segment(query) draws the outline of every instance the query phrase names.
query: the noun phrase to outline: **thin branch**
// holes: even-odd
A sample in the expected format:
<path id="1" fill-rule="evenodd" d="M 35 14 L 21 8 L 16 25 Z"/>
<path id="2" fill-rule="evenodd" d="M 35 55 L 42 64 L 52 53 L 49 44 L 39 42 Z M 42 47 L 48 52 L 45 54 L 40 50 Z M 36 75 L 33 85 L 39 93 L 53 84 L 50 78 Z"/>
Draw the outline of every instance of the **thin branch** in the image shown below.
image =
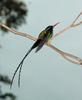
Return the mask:
<path id="1" fill-rule="evenodd" d="M 60 50 L 54 46 L 50 44 L 48 45 L 47 43 L 48 46 L 58 53 L 64 58 L 69 61 L 75 64 L 77 64 L 82 65 L 82 59 L 76 56 L 69 53 L 65 52 L 61 50 Z"/>
<path id="2" fill-rule="evenodd" d="M 76 21 L 79 19 L 80 16 L 82 15 L 82 12 L 77 16 L 76 19 L 72 22 L 71 27 L 74 27 L 79 25 L 82 24 L 82 21 L 79 22 L 79 23 L 76 23 Z M 76 24 L 75 24 L 76 23 Z"/>
<path id="3" fill-rule="evenodd" d="M 36 37 L 29 35 L 31 34 L 21 33 L 23 32 L 18 32 L 14 29 L 9 28 L 9 27 L 4 24 L 0 23 L 0 27 L 3 27 L 9 31 L 15 34 L 15 35 L 19 35 L 25 37 L 34 41 L 38 38 L 34 38 Z"/>
<path id="4" fill-rule="evenodd" d="M 76 22 L 82 14 L 82 12 L 81 12 L 70 25 L 69 25 L 62 30 L 55 34 L 52 38 L 52 40 L 56 37 L 60 35 L 62 33 L 70 29 L 80 25 L 82 24 L 82 21 L 81 21 L 78 23 L 76 23 Z"/>
<path id="5" fill-rule="evenodd" d="M 63 29 L 55 34 L 52 38 L 52 40 L 56 37 L 60 35 L 62 33 L 70 29 L 71 28 L 69 24 L 68 26 Z"/>
<path id="6" fill-rule="evenodd" d="M 82 59 L 78 57 L 68 53 L 62 51 L 57 48 L 51 44 L 46 43 L 46 45 L 55 51 L 59 53 L 62 57 L 71 62 L 77 64 L 82 65 Z M 32 40 L 35 41 L 36 41 L 37 37 L 36 39 L 35 37 L 30 35 L 26 33 L 18 32 L 15 30 L 10 28 L 3 24 L 0 24 L 0 26 L 5 28 L 11 32 L 17 35 L 19 35 Z"/>

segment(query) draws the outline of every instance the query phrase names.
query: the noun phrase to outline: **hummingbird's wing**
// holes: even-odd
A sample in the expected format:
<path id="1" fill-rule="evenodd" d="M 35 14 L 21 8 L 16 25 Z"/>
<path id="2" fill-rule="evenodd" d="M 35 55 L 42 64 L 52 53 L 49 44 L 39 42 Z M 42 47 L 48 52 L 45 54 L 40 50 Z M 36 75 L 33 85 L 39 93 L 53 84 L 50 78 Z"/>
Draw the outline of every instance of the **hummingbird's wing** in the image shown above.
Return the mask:
<path id="1" fill-rule="evenodd" d="M 39 34 L 38 39 L 40 39 L 41 40 L 38 45 L 35 52 L 38 52 L 43 46 L 46 41 L 45 42 L 45 37 L 44 37 L 46 33 L 46 31 L 44 30 Z"/>
<path id="2" fill-rule="evenodd" d="M 43 39 L 37 47 L 35 52 L 38 52 L 43 46 L 45 44 L 46 40 L 44 38 L 44 41 Z"/>
<path id="3" fill-rule="evenodd" d="M 35 52 L 38 52 L 43 46 L 52 36 L 52 34 L 51 33 L 46 31 L 47 30 L 43 30 L 40 34 L 38 38 L 38 39 L 42 39 L 41 40 L 37 47 Z"/>

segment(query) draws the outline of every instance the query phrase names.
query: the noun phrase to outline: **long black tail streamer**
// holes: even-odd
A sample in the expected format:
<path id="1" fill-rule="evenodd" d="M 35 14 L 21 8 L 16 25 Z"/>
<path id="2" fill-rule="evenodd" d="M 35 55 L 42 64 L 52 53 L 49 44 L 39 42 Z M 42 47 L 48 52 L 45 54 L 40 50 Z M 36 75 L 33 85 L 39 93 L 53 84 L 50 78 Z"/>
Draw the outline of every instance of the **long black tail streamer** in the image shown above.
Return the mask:
<path id="1" fill-rule="evenodd" d="M 20 80 L 21 72 L 23 64 L 23 63 L 25 59 L 31 51 L 35 48 L 41 43 L 41 39 L 38 39 L 33 45 L 31 48 L 26 54 L 22 60 L 19 64 L 14 73 L 11 81 L 11 85 L 10 88 L 11 88 L 16 74 L 18 70 L 19 70 L 18 85 L 20 88 Z M 19 68 L 20 68 L 21 69 L 19 69 Z"/>
<path id="2" fill-rule="evenodd" d="M 14 73 L 11 81 L 11 85 L 10 88 L 11 88 L 16 74 L 18 70 L 19 70 L 19 74 L 18 81 L 18 85 L 20 88 L 20 81 L 21 71 L 23 64 L 24 61 L 27 56 L 32 50 L 31 48 L 26 54 L 22 60 L 19 64 Z M 20 68 L 21 69 L 19 69 L 19 68 Z"/>

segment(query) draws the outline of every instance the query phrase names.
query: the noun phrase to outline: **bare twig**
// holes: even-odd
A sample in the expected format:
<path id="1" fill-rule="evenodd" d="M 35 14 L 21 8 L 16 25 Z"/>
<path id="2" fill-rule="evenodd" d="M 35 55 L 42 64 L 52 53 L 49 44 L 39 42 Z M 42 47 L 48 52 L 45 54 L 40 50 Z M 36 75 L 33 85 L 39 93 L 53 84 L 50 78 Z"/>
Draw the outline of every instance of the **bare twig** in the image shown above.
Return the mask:
<path id="1" fill-rule="evenodd" d="M 76 23 L 76 22 L 82 14 L 82 12 L 81 12 L 72 23 L 70 26 L 73 27 L 80 26 L 78 25 L 82 24 L 82 21 L 81 21 L 78 23 Z"/>
<path id="2" fill-rule="evenodd" d="M 47 43 L 48 46 L 57 52 L 64 58 L 69 61 L 76 64 L 82 65 L 82 59 L 69 53 L 63 52 L 65 51 L 60 50 L 54 46 L 50 44 L 48 45 Z"/>
<path id="3" fill-rule="evenodd" d="M 71 24 L 66 27 L 62 30 L 56 33 L 52 38 L 52 40 L 56 37 L 60 35 L 62 33 L 70 29 L 80 25 L 82 24 L 82 21 L 81 21 L 78 23 L 76 23 L 76 22 L 82 14 L 82 11 Z"/>
<path id="4" fill-rule="evenodd" d="M 59 53 L 62 57 L 71 62 L 77 64 L 81 65 L 82 63 L 82 59 L 81 59 L 78 57 L 68 53 L 64 52 L 60 50 L 54 46 L 50 44 L 47 43 L 46 45 L 51 48 L 55 51 Z M 19 35 L 25 37 L 34 41 L 37 41 L 35 40 L 38 39 L 33 36 L 26 33 L 18 32 L 15 30 L 10 28 L 3 24 L 0 24 L 0 26 L 4 27 L 5 28 L 11 32 L 17 35 Z"/>
<path id="5" fill-rule="evenodd" d="M 19 35 L 27 38 L 35 41 L 37 38 L 34 38 L 36 37 L 29 35 L 31 34 L 21 33 L 23 32 L 18 32 L 14 29 L 9 28 L 9 27 L 4 24 L 0 23 L 0 26 L 5 28 L 11 32 L 17 35 Z"/>
<path id="6" fill-rule="evenodd" d="M 56 37 L 60 35 L 62 33 L 70 29 L 70 25 L 69 25 L 62 30 L 56 33 L 52 38 L 52 40 Z"/>

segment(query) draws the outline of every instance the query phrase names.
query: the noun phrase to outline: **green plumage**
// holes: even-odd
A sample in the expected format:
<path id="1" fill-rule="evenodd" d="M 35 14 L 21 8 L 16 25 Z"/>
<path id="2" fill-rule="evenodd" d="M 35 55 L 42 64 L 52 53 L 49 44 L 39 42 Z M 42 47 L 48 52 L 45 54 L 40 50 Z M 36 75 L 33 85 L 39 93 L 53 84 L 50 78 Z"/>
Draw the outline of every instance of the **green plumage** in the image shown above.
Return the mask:
<path id="1" fill-rule="evenodd" d="M 39 40 L 41 40 L 36 49 L 36 52 L 40 50 L 47 41 L 48 43 L 48 39 L 49 40 L 52 38 L 53 34 L 53 27 L 51 26 L 49 26 L 39 34 L 38 39 Z"/>

